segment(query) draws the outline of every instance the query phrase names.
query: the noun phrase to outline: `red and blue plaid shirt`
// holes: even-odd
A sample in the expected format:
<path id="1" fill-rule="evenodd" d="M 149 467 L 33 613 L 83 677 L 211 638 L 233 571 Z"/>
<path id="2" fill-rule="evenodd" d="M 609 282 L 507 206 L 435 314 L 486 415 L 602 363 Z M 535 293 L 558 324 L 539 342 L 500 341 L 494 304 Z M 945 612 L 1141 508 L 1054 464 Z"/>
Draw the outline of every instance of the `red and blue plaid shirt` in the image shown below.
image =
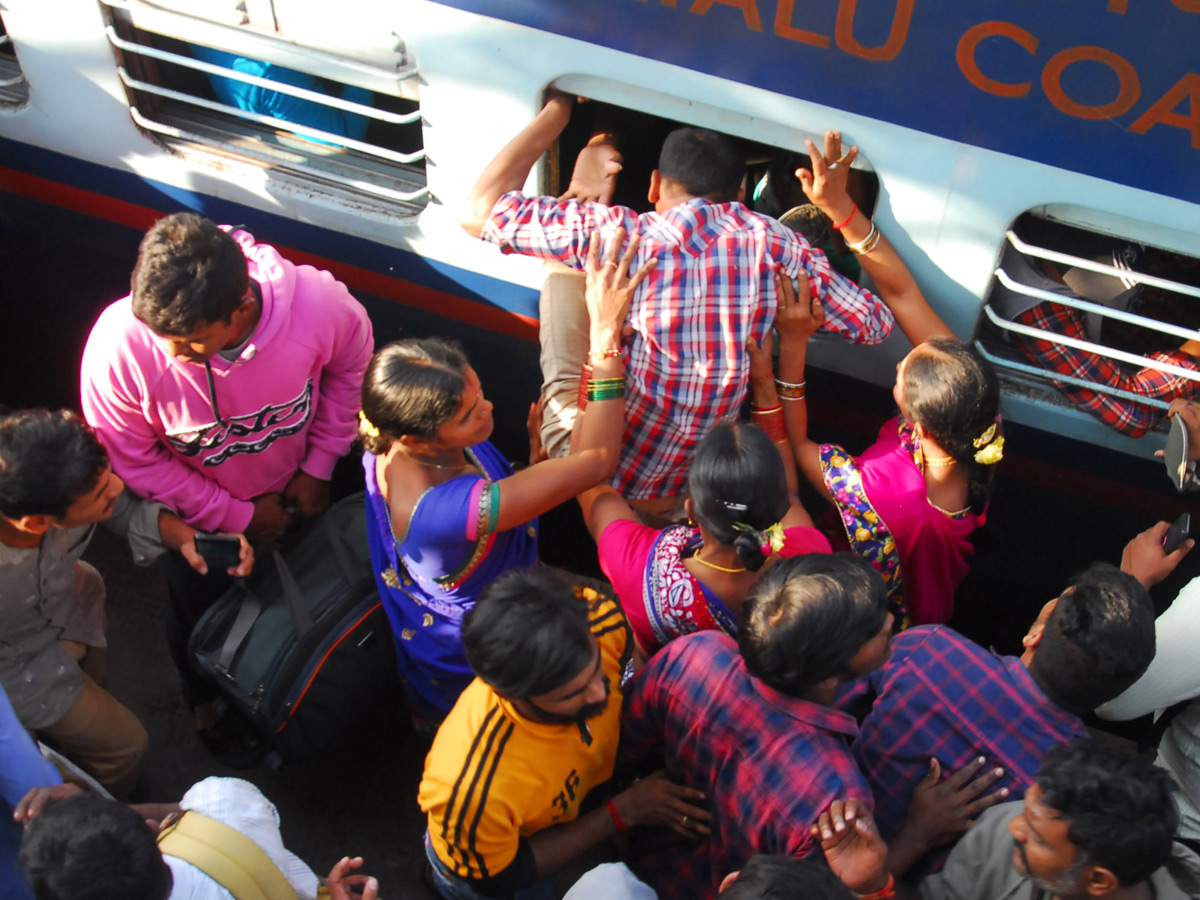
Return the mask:
<path id="1" fill-rule="evenodd" d="M 1087 351 L 1015 334 L 1014 342 L 1034 364 L 1049 371 L 1082 379 L 1167 402 L 1181 397 L 1190 398 L 1200 395 L 1200 381 L 1146 367 L 1129 374 L 1115 361 Z M 1058 382 L 1058 389 L 1077 406 L 1111 427 L 1133 437 L 1140 437 L 1165 417 L 1165 410 L 1107 394 Z M 1080 310 L 1047 300 L 1017 315 L 1015 322 L 1078 339 L 1087 340 L 1085 314 Z M 1150 359 L 1200 372 L 1200 360 L 1181 351 L 1151 353 Z"/>
<path id="2" fill-rule="evenodd" d="M 870 805 L 870 791 L 850 755 L 849 741 L 858 733 L 852 717 L 838 710 L 778 693 L 748 674 L 735 640 L 721 632 L 705 631 L 677 638 L 654 656 L 632 683 L 623 717 L 621 756 L 637 765 L 664 768 L 673 781 L 704 791 L 712 817 L 710 838 L 700 842 L 686 840 L 666 830 L 635 841 L 633 869 L 666 900 L 711 897 L 725 874 L 741 868 L 754 853 L 804 856 L 817 848 L 808 831 L 833 800 L 859 797 Z"/>
<path id="3" fill-rule="evenodd" d="M 825 309 L 825 329 L 862 343 L 878 343 L 889 335 L 895 320 L 887 304 L 834 271 L 825 256 L 786 227 L 737 203 L 714 204 L 697 198 L 662 213 L 637 214 L 628 208 L 530 197 L 512 191 L 500 197 L 482 234 L 503 251 L 556 260 L 583 270 L 591 235 L 597 231 L 607 246 L 618 226 L 641 239 L 634 268 L 655 257 L 657 269 L 640 285 L 632 301 L 629 320 L 635 334 L 627 349 L 626 437 L 614 485 L 627 497 L 640 499 L 675 496 L 683 490 L 694 446 L 718 421 L 737 413 L 747 393 L 749 365 L 745 347 L 749 335 L 761 343 L 774 322 L 776 306 L 774 271 L 778 264 L 795 277 L 802 268 L 809 278 L 811 296 L 821 299 Z"/>
<path id="4" fill-rule="evenodd" d="M 883 837 L 891 838 L 904 822 L 913 789 L 928 772 L 931 758 L 936 757 L 946 775 L 982 755 L 988 768 L 1003 767 L 1006 773 L 992 790 L 1007 787 L 1018 798 L 1031 783 L 1045 752 L 1053 745 L 1089 734 L 1080 719 L 1057 706 L 1042 692 L 1019 657 L 997 655 L 943 625 L 912 627 L 892 639 L 890 659 L 883 667 L 838 689 L 837 707 L 863 719 L 852 751 L 875 796 L 875 819 Z"/>

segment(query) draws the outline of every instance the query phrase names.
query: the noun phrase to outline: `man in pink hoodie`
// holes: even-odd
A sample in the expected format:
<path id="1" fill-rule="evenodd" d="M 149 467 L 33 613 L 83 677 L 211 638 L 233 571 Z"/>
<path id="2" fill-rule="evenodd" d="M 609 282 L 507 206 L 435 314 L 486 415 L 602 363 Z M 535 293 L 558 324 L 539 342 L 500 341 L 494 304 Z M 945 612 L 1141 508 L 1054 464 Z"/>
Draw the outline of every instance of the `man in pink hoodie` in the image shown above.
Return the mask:
<path id="1" fill-rule="evenodd" d="M 364 309 L 329 272 L 293 264 L 243 230 L 230 230 L 192 213 L 179 213 L 158 221 L 143 239 L 132 278 L 132 294 L 110 305 L 95 323 L 84 352 L 81 375 L 82 410 L 109 452 L 114 469 L 136 494 L 174 508 L 186 523 L 206 531 L 244 532 L 253 542 L 277 543 L 297 518 L 319 515 L 329 503 L 329 481 L 337 459 L 347 453 L 355 436 L 363 373 L 373 350 L 372 328 Z M 166 563 L 172 598 L 168 619 L 172 648 L 194 705 L 200 698 L 187 682 L 186 641 L 191 627 L 224 586 L 211 577 L 206 584 L 189 583 L 191 569 Z"/>

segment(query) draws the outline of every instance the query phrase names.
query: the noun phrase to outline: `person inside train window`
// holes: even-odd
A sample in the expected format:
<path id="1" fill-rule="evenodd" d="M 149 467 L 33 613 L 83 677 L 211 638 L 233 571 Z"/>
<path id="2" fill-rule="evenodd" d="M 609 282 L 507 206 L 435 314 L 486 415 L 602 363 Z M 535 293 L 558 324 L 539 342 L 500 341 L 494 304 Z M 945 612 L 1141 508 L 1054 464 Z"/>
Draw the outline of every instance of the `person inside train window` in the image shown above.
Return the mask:
<path id="1" fill-rule="evenodd" d="M 224 76 L 208 74 L 208 79 L 219 101 L 236 108 L 357 140 L 363 138 L 371 121 L 368 117 L 268 88 Z M 199 60 L 244 74 L 275 81 L 369 106 L 373 104 L 373 92 L 351 85 L 338 85 L 336 92 L 330 92 L 316 76 L 257 59 L 244 57 L 196 44 L 189 44 L 192 54 Z"/>
<path id="2" fill-rule="evenodd" d="M 179 213 L 159 220 L 142 240 L 129 294 L 102 311 L 87 340 L 81 367 L 82 409 L 110 454 L 115 472 L 139 495 L 166 504 L 196 529 L 243 532 L 252 540 L 277 545 L 292 527 L 323 512 L 330 502 L 330 481 L 337 459 L 347 454 L 356 435 L 362 376 L 373 349 L 372 327 L 364 309 L 330 273 L 293 263 L 243 230 L 220 225 L 192 213 Z M 230 586 L 225 572 L 199 576 L 178 553 L 162 556 L 168 586 L 167 641 L 182 679 L 185 700 L 194 708 L 201 740 L 228 761 L 246 764 L 263 751 L 250 728 L 232 713 L 220 719 L 212 705 L 217 689 L 194 672 L 188 654 L 188 637 L 204 611 Z"/>
<path id="3" fill-rule="evenodd" d="M 75 415 L 64 411 L 28 410 L 0 415 L 0 641 L 6 649 L 0 656 L 0 680 L 23 726 L 56 743 L 66 755 L 117 796 L 126 796 L 136 783 L 146 749 L 147 733 L 135 715 L 104 689 L 107 682 L 105 588 L 99 572 L 81 558 L 100 522 L 128 539 L 136 563 L 147 564 L 169 546 L 178 548 L 191 565 L 206 569 L 193 544 L 196 532 L 159 503 L 146 503 L 125 490 L 96 434 Z M 239 575 L 248 574 L 254 560 L 243 538 Z"/>
<path id="4" fill-rule="evenodd" d="M 1019 283 L 1071 299 L 1081 299 L 1193 330 L 1200 329 L 1200 299 L 1141 283 L 1133 277 L 1101 273 L 1027 256 L 1007 242 L 1000 266 L 1008 276 Z M 1200 374 L 1200 338 L 1185 339 L 1014 291 L 996 280 L 989 302 L 999 315 L 1023 325 L 1118 349 Z M 1008 338 L 1032 363 L 1045 370 L 1162 401 L 1200 396 L 1200 380 L 1146 366 L 1138 370 L 1097 353 L 1015 333 Z M 1064 383 L 1056 383 L 1059 390 L 1079 408 L 1124 434 L 1138 438 L 1164 418 L 1164 410 L 1125 398 Z M 1164 277 L 1193 284 L 1200 283 L 1200 267 L 1193 261 L 1128 242 L 1107 247 L 1101 252 L 1081 251 L 1088 259 L 1122 270 Z"/>
<path id="5" fill-rule="evenodd" d="M 799 300 L 790 277 L 780 272 L 777 329 L 780 337 L 779 392 L 788 434 L 800 471 L 835 508 L 836 523 L 829 528 L 835 547 L 849 548 L 871 562 L 884 577 L 899 625 L 942 623 L 952 615 L 955 589 L 967 574 L 971 532 L 984 523 L 988 492 L 1004 443 L 998 411 L 1000 393 L 997 375 L 976 351 L 958 342 L 926 301 L 911 276 L 903 303 L 893 303 L 898 323 L 915 348 L 898 365 L 894 396 L 901 414 L 883 425 L 878 441 L 856 458 L 837 444 L 818 444 L 809 437 L 804 380 L 807 344 L 825 314 L 802 284 Z M 813 148 L 813 172 L 804 175 L 814 201 L 836 222 L 849 217 L 843 229 L 852 247 L 876 240 L 877 228 L 845 195 L 845 168 L 828 165 L 841 156 L 840 140 L 833 140 L 823 156 Z"/>
<path id="6" fill-rule="evenodd" d="M 578 497 L 590 532 L 596 541 L 601 569 L 614 587 L 628 617 L 638 646 L 649 656 L 678 636 L 713 627 L 735 637 L 743 603 L 768 565 L 781 558 L 815 552 L 831 552 L 829 541 L 817 530 L 799 500 L 795 466 L 779 421 L 773 434 L 743 422 L 721 422 L 699 443 L 689 469 L 688 498 L 683 506 L 691 524 L 672 525 L 664 530 L 642 524 L 628 503 L 609 485 L 598 486 Z M 774 396 L 769 346 L 752 352 L 752 391 L 757 399 L 764 379 Z M 783 442 L 775 446 L 772 436 Z"/>
<path id="7" fill-rule="evenodd" d="M 658 271 L 635 295 L 630 311 L 630 345 L 604 349 L 629 355 L 627 434 L 614 486 L 641 511 L 670 520 L 682 514 L 677 508 L 695 445 L 710 429 L 740 406 L 748 389 L 747 337 L 762 343 L 775 314 L 774 269 L 780 265 L 793 275 L 806 272 L 812 293 L 827 309 L 826 329 L 856 342 L 877 343 L 889 335 L 895 318 L 887 305 L 908 286 L 908 272 L 887 243 L 874 237 L 861 258 L 887 303 L 843 278 L 831 268 L 826 258 L 773 219 L 754 213 L 738 201 L 746 163 L 741 152 L 726 136 L 690 126 L 675 130 L 666 139 L 648 191 L 655 210 L 639 216 L 627 208 L 546 197 L 525 197 L 520 192 L 532 166 L 568 124 L 574 100 L 555 93 L 535 119 L 492 159 L 469 194 L 462 224 L 468 232 L 497 245 L 502 251 L 555 259 L 581 269 L 591 233 L 610 234 L 618 226 L 643 237 L 638 260 L 658 258 Z M 552 303 L 569 321 L 576 306 Z M 542 334 L 559 326 L 550 320 Z"/>
<path id="8" fill-rule="evenodd" d="M 536 518 L 612 475 L 617 463 L 623 422 L 622 356 L 600 352 L 617 345 L 632 293 L 653 267 L 652 261 L 630 276 L 629 267 L 639 244 L 635 237 L 618 263 L 623 237 L 618 230 L 602 264 L 596 235 L 588 259 L 588 302 L 592 345 L 597 351 L 586 414 L 582 416 L 571 456 L 537 461 L 536 445 L 531 466 L 515 474 L 501 453 L 488 441 L 493 429 L 492 403 L 485 398 L 479 379 L 460 349 L 437 339 L 410 339 L 386 346 L 370 362 L 363 385 L 360 429 L 366 451 L 363 463 L 370 509 L 369 541 L 376 578 L 395 635 L 402 680 L 415 718 L 434 725 L 443 719 L 473 677 L 459 638 L 462 619 L 486 586 L 506 570 L 532 565 L 537 559 Z M 531 440 L 536 444 L 536 426 L 531 424 Z"/>
<path id="9" fill-rule="evenodd" d="M 612 779 L 617 756 L 623 694 L 635 667 L 634 646 L 619 603 L 590 589 L 572 586 L 547 569 L 508 572 L 491 585 L 464 618 L 461 642 L 476 675 L 439 729 L 426 761 L 417 801 L 429 819 L 424 845 L 436 891 L 449 900 L 480 900 L 489 896 L 534 900 L 557 896 L 549 876 L 601 842 L 632 826 L 669 825 L 693 837 L 707 833 L 703 792 L 672 783 L 659 772 L 637 781 L 601 804 L 605 783 Z"/>
<path id="10" fill-rule="evenodd" d="M 1029 787 L 1048 748 L 1089 733 L 1081 718 L 1128 687 L 1144 672 L 1155 654 L 1152 602 L 1144 584 L 1133 574 L 1104 563 L 1093 565 L 1075 577 L 1062 594 L 1045 605 L 1022 640 L 1024 651 L 1020 657 L 998 655 L 942 625 L 913 627 L 895 637 L 890 658 L 875 672 L 842 686 L 835 705 L 858 718 L 861 730 L 851 749 L 875 796 L 874 817 L 882 834 L 889 840 L 903 824 L 912 792 L 932 767 L 957 769 L 981 755 L 1004 772 L 996 786 L 1017 796 Z M 1134 538 L 1143 554 L 1160 533 L 1156 529 Z M 1132 553 L 1127 549 L 1123 563 L 1128 564 Z"/>

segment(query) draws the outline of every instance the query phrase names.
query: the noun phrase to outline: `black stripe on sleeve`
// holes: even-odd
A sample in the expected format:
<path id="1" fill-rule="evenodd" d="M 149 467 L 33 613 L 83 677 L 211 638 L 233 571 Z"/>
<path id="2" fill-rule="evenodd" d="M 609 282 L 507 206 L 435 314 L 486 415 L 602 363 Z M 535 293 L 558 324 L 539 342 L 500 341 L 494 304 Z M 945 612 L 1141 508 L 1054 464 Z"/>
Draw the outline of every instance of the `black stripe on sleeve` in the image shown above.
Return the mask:
<path id="1" fill-rule="evenodd" d="M 510 729 L 513 725 L 501 716 L 488 730 L 488 737 L 469 786 L 460 805 L 457 820 L 454 825 L 453 843 L 461 849 L 463 831 L 466 814 L 472 799 L 476 797 L 476 792 L 482 773 L 492 753 L 492 749 L 500 732 L 505 729 L 506 724 Z M 470 862 L 464 853 L 464 863 L 468 868 L 468 875 L 470 868 Z M 483 798 L 479 797 L 478 802 L 479 808 L 483 807 Z M 492 769 L 494 770 L 496 760 L 492 761 Z"/>
<path id="2" fill-rule="evenodd" d="M 485 716 L 481 727 L 473 739 L 461 771 L 453 786 L 443 817 L 441 832 L 441 838 L 447 844 L 448 850 L 453 857 L 453 850 L 448 839 L 449 826 L 457 797 L 463 781 L 471 767 L 471 763 L 484 733 L 487 729 L 491 719 L 500 712 L 498 704 L 492 707 Z"/>
<path id="3" fill-rule="evenodd" d="M 481 874 L 484 879 L 489 877 L 486 862 L 476 849 L 476 842 L 478 827 L 482 818 L 492 782 L 507 744 L 515 729 L 514 723 L 509 722 L 506 730 L 493 757 L 491 766 L 480 795 L 477 810 L 468 835 L 468 849 L 476 857 Z"/>

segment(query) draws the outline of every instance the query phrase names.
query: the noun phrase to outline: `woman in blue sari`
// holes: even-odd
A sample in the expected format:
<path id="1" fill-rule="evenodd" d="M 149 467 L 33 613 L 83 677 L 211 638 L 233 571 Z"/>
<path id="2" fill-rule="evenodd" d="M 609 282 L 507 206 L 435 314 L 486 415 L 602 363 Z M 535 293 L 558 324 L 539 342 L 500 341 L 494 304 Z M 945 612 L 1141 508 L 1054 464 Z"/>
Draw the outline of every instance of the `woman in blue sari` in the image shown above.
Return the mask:
<path id="1" fill-rule="evenodd" d="M 367 451 L 363 456 L 368 502 L 370 548 L 377 581 L 396 639 L 400 672 L 416 722 L 431 726 L 442 720 L 473 676 L 461 648 L 460 622 L 485 587 L 506 570 L 536 563 L 536 517 L 614 475 L 624 428 L 622 328 L 632 291 L 650 270 L 648 265 L 631 277 L 627 272 L 638 242 L 634 239 L 618 264 L 619 234 L 602 264 L 596 242 L 588 258 L 587 302 L 590 321 L 590 360 L 589 402 L 577 429 L 570 456 L 540 461 L 516 474 L 488 439 L 493 431 L 492 406 L 461 349 L 438 339 L 405 340 L 385 347 L 372 358 L 364 378 L 361 434 Z"/>

